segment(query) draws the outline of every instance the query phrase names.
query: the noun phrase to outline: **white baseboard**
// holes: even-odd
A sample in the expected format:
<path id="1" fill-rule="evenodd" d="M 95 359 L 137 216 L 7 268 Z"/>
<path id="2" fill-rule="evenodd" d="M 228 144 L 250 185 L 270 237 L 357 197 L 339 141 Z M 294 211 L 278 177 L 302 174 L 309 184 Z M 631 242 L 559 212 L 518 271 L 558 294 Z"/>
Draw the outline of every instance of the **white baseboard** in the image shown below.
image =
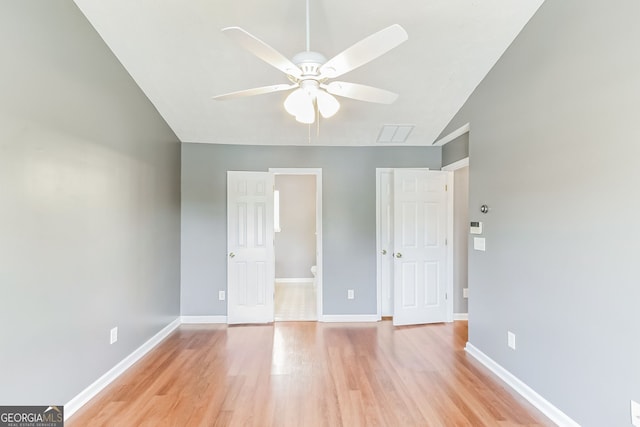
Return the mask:
<path id="1" fill-rule="evenodd" d="M 468 313 L 454 313 L 454 321 L 467 321 L 468 319 Z"/>
<path id="2" fill-rule="evenodd" d="M 324 315 L 320 316 L 319 321 L 324 322 L 330 323 L 337 322 L 376 322 L 380 320 L 376 313 L 369 315 Z"/>
<path id="3" fill-rule="evenodd" d="M 545 399 L 523 382 L 488 356 L 467 341 L 465 349 L 468 354 L 473 357 L 495 374 L 514 390 L 522 396 L 551 420 L 560 427 L 581 427 L 577 423 L 551 403 Z"/>
<path id="4" fill-rule="evenodd" d="M 180 320 L 184 324 L 227 324 L 227 316 L 214 315 L 212 316 L 181 316 Z"/>
<path id="5" fill-rule="evenodd" d="M 64 417 L 66 422 L 74 413 L 123 373 L 136 362 L 144 356 L 155 347 L 181 324 L 181 319 L 177 318 L 138 348 L 80 393 L 64 405 Z"/>
<path id="6" fill-rule="evenodd" d="M 301 283 L 299 284 L 306 283 L 313 283 L 315 279 L 311 278 L 276 278 L 274 283 Z"/>

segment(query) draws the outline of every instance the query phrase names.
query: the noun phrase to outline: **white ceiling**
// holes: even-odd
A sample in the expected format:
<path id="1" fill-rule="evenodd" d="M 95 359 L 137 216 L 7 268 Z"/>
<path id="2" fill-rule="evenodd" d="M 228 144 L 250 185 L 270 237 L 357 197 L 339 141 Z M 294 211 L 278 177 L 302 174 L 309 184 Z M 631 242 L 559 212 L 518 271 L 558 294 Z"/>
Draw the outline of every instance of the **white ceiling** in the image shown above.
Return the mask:
<path id="1" fill-rule="evenodd" d="M 343 76 L 339 80 L 375 86 L 398 93 L 400 98 L 392 105 L 381 105 L 340 98 L 341 109 L 335 117 L 321 121 L 319 128 L 298 123 L 284 111 L 282 104 L 288 91 L 226 101 L 212 101 L 211 96 L 243 89 L 289 82 L 284 74 L 249 53 L 223 35 L 221 28 L 238 25 L 290 58 L 305 48 L 305 0 L 74 0 L 79 7 L 174 131 L 182 142 L 238 144 L 333 145 L 353 146 L 374 145 L 383 124 L 416 124 L 405 145 L 431 145 L 544 0 L 310 0 L 311 48 L 330 58 L 365 37 L 394 23 L 402 25 L 410 35 L 408 41 L 379 58 Z"/>

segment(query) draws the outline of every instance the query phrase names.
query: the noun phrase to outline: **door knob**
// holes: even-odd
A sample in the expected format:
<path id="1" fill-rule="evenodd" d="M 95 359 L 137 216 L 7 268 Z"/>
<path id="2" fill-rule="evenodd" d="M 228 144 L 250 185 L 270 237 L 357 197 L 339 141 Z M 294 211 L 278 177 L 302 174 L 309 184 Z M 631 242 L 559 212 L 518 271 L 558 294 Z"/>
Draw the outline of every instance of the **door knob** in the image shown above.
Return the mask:
<path id="1" fill-rule="evenodd" d="M 235 257 L 235 255 L 232 251 L 229 255 L 230 259 L 231 258 Z"/>
<path id="2" fill-rule="evenodd" d="M 381 251 L 382 255 L 386 255 L 387 253 L 386 249 L 384 249 Z"/>
<path id="3" fill-rule="evenodd" d="M 394 254 L 396 255 L 396 258 L 400 258 L 403 256 L 401 255 L 403 254 L 399 253 Z"/>

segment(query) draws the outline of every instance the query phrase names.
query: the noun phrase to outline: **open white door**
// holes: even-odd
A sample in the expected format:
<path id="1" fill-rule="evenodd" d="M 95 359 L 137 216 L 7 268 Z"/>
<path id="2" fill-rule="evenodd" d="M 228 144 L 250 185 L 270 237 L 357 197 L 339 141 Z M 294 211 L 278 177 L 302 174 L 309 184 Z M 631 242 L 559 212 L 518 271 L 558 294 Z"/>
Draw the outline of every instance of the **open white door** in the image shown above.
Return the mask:
<path id="1" fill-rule="evenodd" d="M 394 169 L 394 308 L 393 321 L 394 325 L 404 325 L 443 322 L 447 321 L 447 249 L 446 245 L 447 229 L 447 172 L 419 170 Z"/>
<path id="2" fill-rule="evenodd" d="M 273 237 L 273 174 L 266 172 L 243 172 L 227 171 L 228 266 L 227 319 L 229 324 L 274 322 L 274 283 L 275 279 Z"/>

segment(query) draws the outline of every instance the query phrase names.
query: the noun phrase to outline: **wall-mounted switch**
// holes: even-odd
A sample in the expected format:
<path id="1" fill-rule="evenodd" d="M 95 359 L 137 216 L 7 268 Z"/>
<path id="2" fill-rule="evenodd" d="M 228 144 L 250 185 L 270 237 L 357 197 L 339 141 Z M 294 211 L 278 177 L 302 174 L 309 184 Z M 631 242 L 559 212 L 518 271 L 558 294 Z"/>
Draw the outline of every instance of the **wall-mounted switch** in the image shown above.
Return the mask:
<path id="1" fill-rule="evenodd" d="M 354 299 L 354 291 L 353 289 L 349 289 L 347 295 L 347 299 L 352 300 Z"/>
<path id="2" fill-rule="evenodd" d="M 473 221 L 471 222 L 470 223 L 470 234 L 482 234 L 483 230 L 483 223 L 481 222 Z"/>
<path id="3" fill-rule="evenodd" d="M 224 301 L 225 299 L 225 291 L 223 290 L 221 291 L 219 291 L 219 299 L 220 301 Z"/>
<path id="4" fill-rule="evenodd" d="M 110 330 L 110 344 L 114 344 L 118 339 L 118 329 L 119 328 L 115 327 Z"/>
<path id="5" fill-rule="evenodd" d="M 463 288 L 463 298 L 468 298 L 468 288 Z"/>

